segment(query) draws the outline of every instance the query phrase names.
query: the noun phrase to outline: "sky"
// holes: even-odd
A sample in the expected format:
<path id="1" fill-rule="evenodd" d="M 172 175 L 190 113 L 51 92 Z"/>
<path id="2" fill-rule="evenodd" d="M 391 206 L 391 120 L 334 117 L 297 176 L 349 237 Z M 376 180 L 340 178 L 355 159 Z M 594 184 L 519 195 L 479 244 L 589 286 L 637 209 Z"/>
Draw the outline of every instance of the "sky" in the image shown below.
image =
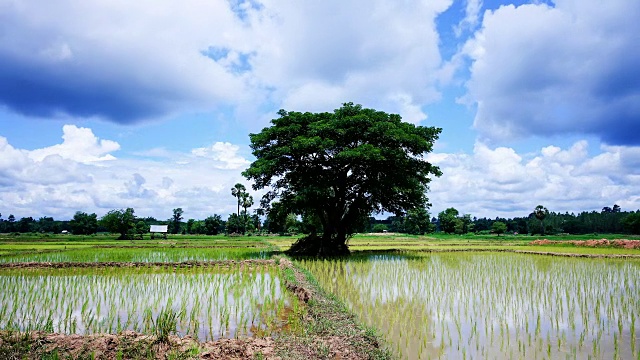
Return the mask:
<path id="1" fill-rule="evenodd" d="M 614 0 L 501 1 L 497 0 L 348 1 L 216 0 L 159 1 L 155 0 L 63 0 L 48 2 L 32 0 L 0 0 L 0 213 L 5 220 L 8 215 L 70 219 L 77 210 L 102 215 L 110 210 L 133 207 L 137 215 L 168 219 L 174 208 L 182 207 L 185 218 L 202 219 L 213 214 L 227 215 L 237 210 L 230 188 L 238 182 L 251 186 L 240 174 L 253 160 L 248 135 L 268 126 L 280 108 L 290 111 L 331 111 L 347 101 L 402 116 L 403 120 L 417 125 L 442 127 L 442 134 L 427 159 L 441 168 L 443 175 L 432 180 L 429 195 L 432 215 L 449 207 L 482 218 L 527 216 L 539 203 L 556 212 L 597 211 L 617 203 L 625 211 L 640 209 L 640 1 Z"/>

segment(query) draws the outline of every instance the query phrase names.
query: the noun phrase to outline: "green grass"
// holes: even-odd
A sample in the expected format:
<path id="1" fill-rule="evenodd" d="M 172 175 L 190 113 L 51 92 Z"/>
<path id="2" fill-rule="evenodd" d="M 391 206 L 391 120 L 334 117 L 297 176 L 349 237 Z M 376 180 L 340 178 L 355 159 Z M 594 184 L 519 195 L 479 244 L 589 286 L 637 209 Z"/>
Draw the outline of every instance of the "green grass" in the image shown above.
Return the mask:
<path id="1" fill-rule="evenodd" d="M 168 247 L 156 248 L 147 247 L 143 248 L 87 248 L 62 251 L 4 255 L 0 255 L 0 263 L 7 262 L 174 262 L 197 261 L 236 260 L 251 259 L 261 259 L 268 258 L 271 254 L 264 248 L 190 248 Z"/>

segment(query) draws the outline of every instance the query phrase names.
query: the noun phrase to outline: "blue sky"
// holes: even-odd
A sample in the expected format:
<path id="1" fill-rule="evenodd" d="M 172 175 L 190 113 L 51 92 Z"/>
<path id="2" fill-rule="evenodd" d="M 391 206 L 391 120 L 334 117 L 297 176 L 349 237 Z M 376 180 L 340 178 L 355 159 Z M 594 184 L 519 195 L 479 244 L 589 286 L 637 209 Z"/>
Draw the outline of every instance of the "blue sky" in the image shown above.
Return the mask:
<path id="1" fill-rule="evenodd" d="M 237 182 L 246 182 L 239 173 L 251 162 L 248 134 L 267 126 L 278 110 L 330 111 L 349 101 L 401 115 L 406 122 L 444 128 L 431 159 L 445 174 L 432 182 L 430 196 L 433 214 L 451 206 L 477 217 L 525 216 L 539 203 L 557 212 L 595 210 L 618 203 L 624 210 L 640 209 L 640 28 L 640 2 L 619 0 L 497 1 L 470 0 L 310 2 L 221 0 L 172 2 L 146 0 L 131 2 L 65 0 L 57 3 L 0 0 L 0 213 L 4 215 L 69 218 L 78 210 L 103 214 L 114 208 L 133 207 L 138 215 L 168 218 L 173 208 L 182 207 L 187 218 L 203 218 L 216 212 L 225 216 L 236 208 L 229 189 Z"/>

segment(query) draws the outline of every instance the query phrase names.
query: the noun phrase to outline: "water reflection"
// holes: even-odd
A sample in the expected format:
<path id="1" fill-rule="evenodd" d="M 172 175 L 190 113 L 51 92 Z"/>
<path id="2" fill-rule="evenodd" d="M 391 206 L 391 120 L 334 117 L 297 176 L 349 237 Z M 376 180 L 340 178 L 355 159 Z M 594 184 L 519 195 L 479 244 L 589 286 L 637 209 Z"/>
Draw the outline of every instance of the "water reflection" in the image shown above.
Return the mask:
<path id="1" fill-rule="evenodd" d="M 640 331 L 640 321 L 636 321 L 640 313 L 640 262 L 635 260 L 577 259 L 511 254 L 481 253 L 414 254 L 409 259 L 398 256 L 371 256 L 366 260 L 304 261 L 304 266 L 308 267 L 324 287 L 338 295 L 363 321 L 382 330 L 395 351 L 404 358 L 413 359 L 444 358 L 610 358 L 635 359 L 640 356 L 640 343 L 636 334 Z"/>

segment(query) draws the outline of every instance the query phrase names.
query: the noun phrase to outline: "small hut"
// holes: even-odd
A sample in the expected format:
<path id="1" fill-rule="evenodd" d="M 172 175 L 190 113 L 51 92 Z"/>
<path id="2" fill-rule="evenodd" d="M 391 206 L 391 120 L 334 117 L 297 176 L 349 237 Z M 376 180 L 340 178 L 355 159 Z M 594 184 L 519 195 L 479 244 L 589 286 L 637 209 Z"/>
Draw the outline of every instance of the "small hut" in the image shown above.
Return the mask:
<path id="1" fill-rule="evenodd" d="M 167 238 L 168 226 L 169 225 L 150 225 L 151 240 L 155 238 L 155 234 L 161 234 L 161 236 L 165 239 Z"/>

